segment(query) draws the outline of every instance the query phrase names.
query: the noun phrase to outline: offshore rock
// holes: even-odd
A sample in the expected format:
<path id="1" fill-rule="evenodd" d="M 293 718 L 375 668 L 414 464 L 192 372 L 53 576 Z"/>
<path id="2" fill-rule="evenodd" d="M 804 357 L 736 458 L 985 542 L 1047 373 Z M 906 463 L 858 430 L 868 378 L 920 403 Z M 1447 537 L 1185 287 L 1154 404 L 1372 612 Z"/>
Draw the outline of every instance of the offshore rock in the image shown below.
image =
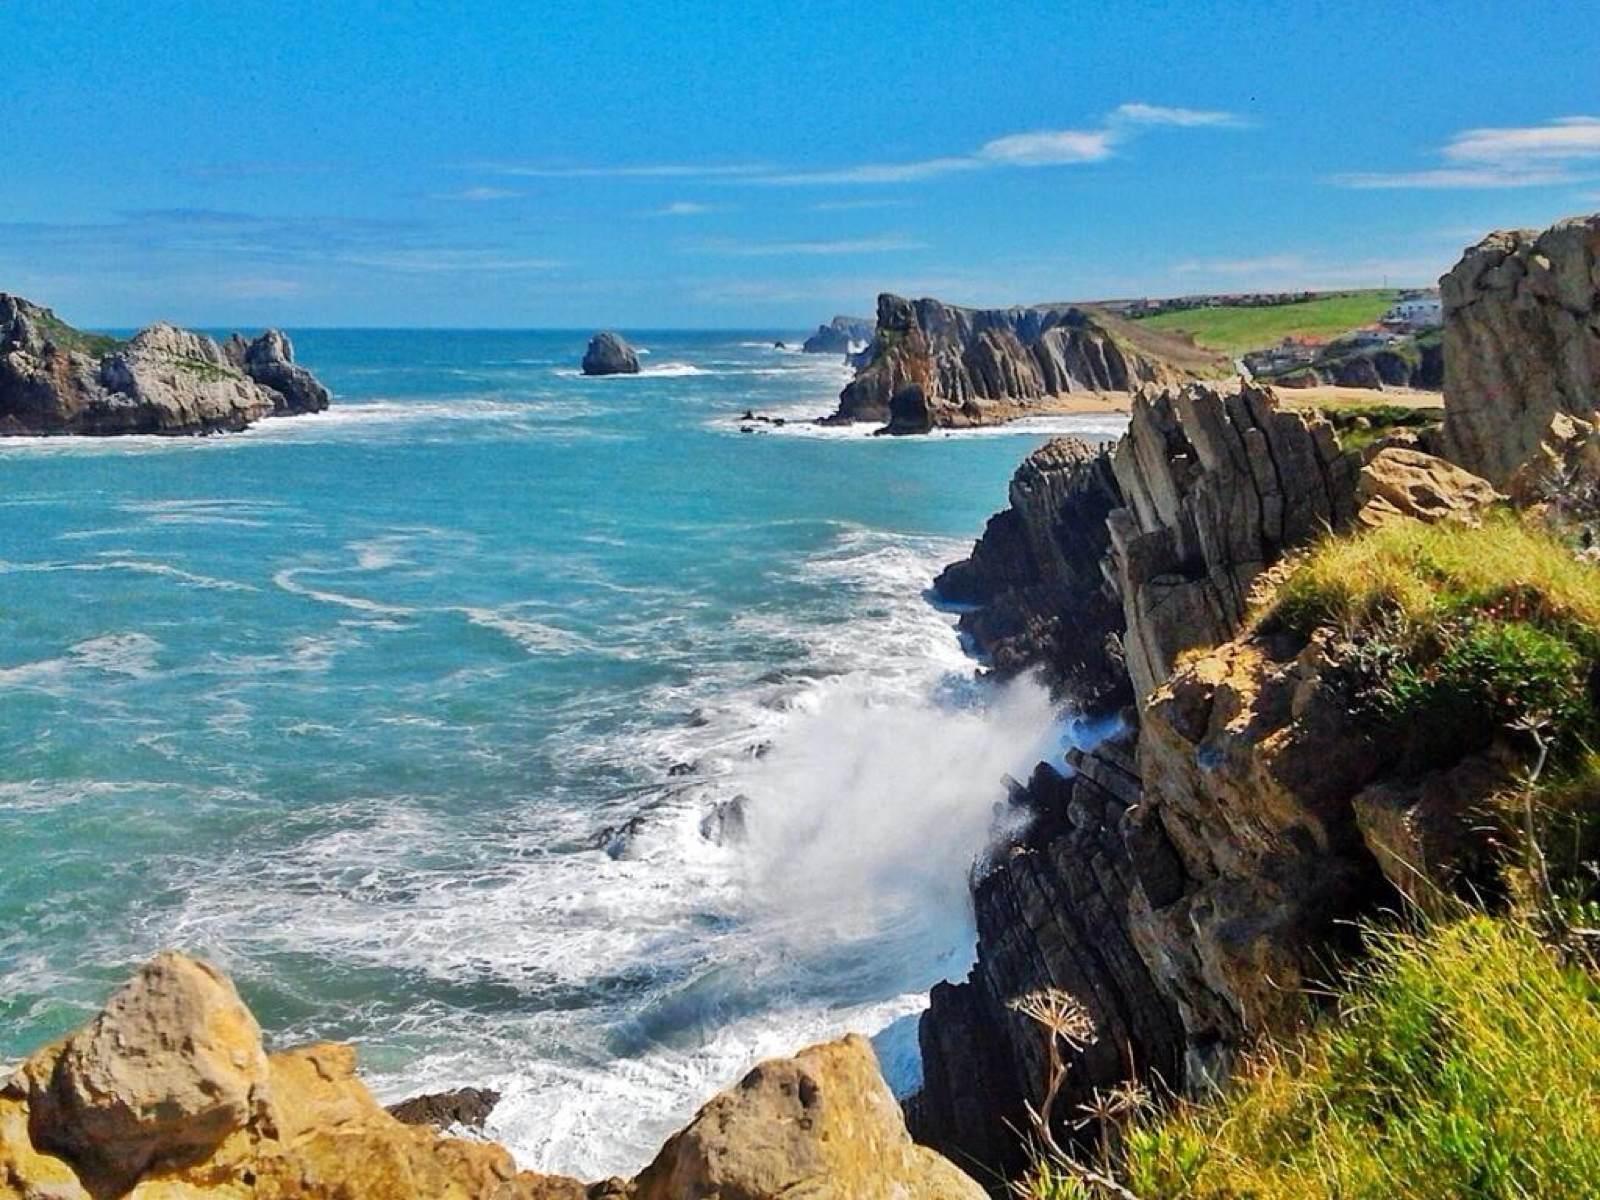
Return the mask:
<path id="1" fill-rule="evenodd" d="M 708 1102 L 686 1129 L 675 1135 L 633 1183 L 635 1200 L 799 1200 L 984 1200 L 984 1189 L 937 1154 L 912 1142 L 895 1099 L 883 1081 L 869 1042 L 854 1035 L 808 1049 L 792 1058 L 758 1064 L 738 1085 Z"/>
<path id="2" fill-rule="evenodd" d="M 875 333 L 875 324 L 872 319 L 846 316 L 835 316 L 831 321 L 818 327 L 817 331 L 803 341 L 802 350 L 806 353 L 849 354 L 855 345 L 863 345 L 871 341 Z"/>
<path id="3" fill-rule="evenodd" d="M 1026 457 L 1010 482 L 1008 507 L 990 519 L 968 558 L 946 568 L 935 580 L 936 593 L 947 602 L 979 606 L 961 615 L 959 625 L 1003 678 L 1040 666 L 1051 685 L 1086 710 L 1120 707 L 1130 701 L 1119 647 L 1123 613 L 1102 570 L 1110 545 L 1105 518 L 1123 504 L 1107 445 L 1095 446 L 1075 438 L 1058 438 Z"/>
<path id="4" fill-rule="evenodd" d="M 638 354 L 621 336 L 613 332 L 600 332 L 591 338 L 582 361 L 582 374 L 589 376 L 604 376 L 620 374 L 638 374 L 641 368 Z"/>
<path id="5" fill-rule="evenodd" d="M 920 433 L 936 427 L 964 427 L 1015 419 L 1041 407 L 1048 399 L 1078 392 L 1129 391 L 1143 384 L 1173 383 L 1193 376 L 1136 349 L 1109 329 L 1107 317 L 1073 305 L 987 310 L 960 308 L 931 299 L 910 300 L 887 293 L 879 296 L 876 334 L 853 381 L 844 390 L 832 422 L 884 422 L 891 433 Z"/>
<path id="6" fill-rule="evenodd" d="M 467 1129 L 481 1130 L 501 1098 L 501 1093 L 488 1089 L 467 1087 L 444 1092 L 419 1095 L 388 1106 L 386 1111 L 404 1124 L 430 1126 L 445 1132 L 456 1126 Z"/>
<path id="7" fill-rule="evenodd" d="M 1440 282 L 1445 318 L 1445 435 L 1447 456 L 1502 489 L 1509 489 L 1519 471 L 1538 459 L 1559 417 L 1593 428 L 1600 403 L 1600 216 L 1564 220 L 1539 233 L 1530 230 L 1493 232 L 1471 249 Z"/>
<path id="8" fill-rule="evenodd" d="M 293 364 L 288 338 L 272 330 L 248 345 L 237 362 L 209 337 L 164 324 L 151 325 L 126 343 L 73 330 L 50 311 L 19 297 L 0 294 L 0 435 L 75 434 L 188 434 L 241 429 L 261 418 L 324 409 L 330 400 L 326 389 L 305 369 Z"/>

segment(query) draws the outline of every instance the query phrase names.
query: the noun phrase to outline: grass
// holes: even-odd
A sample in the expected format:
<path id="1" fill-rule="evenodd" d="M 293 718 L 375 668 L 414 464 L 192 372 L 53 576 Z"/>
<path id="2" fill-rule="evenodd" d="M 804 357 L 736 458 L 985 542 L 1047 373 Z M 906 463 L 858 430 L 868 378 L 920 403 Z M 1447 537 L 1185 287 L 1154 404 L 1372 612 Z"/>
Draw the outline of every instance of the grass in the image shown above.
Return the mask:
<path id="1" fill-rule="evenodd" d="M 1382 438 L 1404 430 L 1419 430 L 1439 425 L 1442 411 L 1436 408 L 1421 408 L 1387 404 L 1328 406 L 1321 414 L 1333 425 L 1343 449 L 1358 450 Z"/>
<path id="2" fill-rule="evenodd" d="M 1289 336 L 1309 336 L 1331 338 L 1377 321 L 1397 300 L 1399 293 L 1394 290 L 1366 290 L 1322 295 L 1312 300 L 1268 306 L 1226 306 L 1165 313 L 1129 322 L 1134 325 L 1158 331 L 1190 334 L 1199 346 L 1232 354 L 1269 347 Z"/>
<path id="3" fill-rule="evenodd" d="M 1360 534 L 1326 539 L 1311 551 L 1282 584 L 1260 624 L 1309 634 L 1318 627 L 1332 626 L 1340 638 L 1333 681 L 1344 686 L 1351 709 L 1367 719 L 1399 754 L 1403 771 L 1429 770 L 1513 735 L 1526 739 L 1534 728 L 1559 760 L 1571 760 L 1600 739 L 1600 716 L 1590 682 L 1600 668 L 1600 571 L 1577 560 L 1569 546 L 1547 530 L 1505 514 L 1493 514 L 1481 525 L 1398 523 Z"/>
<path id="4" fill-rule="evenodd" d="M 1131 320 L 1103 309 L 1086 307 L 1085 311 L 1116 341 L 1124 348 L 1204 379 L 1224 379 L 1230 377 L 1234 370 L 1232 361 L 1227 355 L 1196 344 L 1187 337 L 1156 325 L 1153 319 Z"/>
<path id="5" fill-rule="evenodd" d="M 1138 1196 L 1171 1200 L 1279 1200 L 1426 1197 L 1432 1200 L 1577 1200 L 1600 1195 L 1600 988 L 1580 969 L 1561 966 L 1529 928 L 1515 922 L 1477 916 L 1419 933 L 1370 933 L 1370 955 L 1340 999 L 1337 1016 L 1289 1048 L 1262 1052 L 1225 1095 L 1211 1102 L 1188 1103 L 1129 1133 L 1123 1167 L 1127 1184 Z"/>
<path id="6" fill-rule="evenodd" d="M 87 354 L 93 357 L 101 357 L 114 351 L 123 343 L 111 336 L 82 331 L 71 326 L 48 310 L 44 310 L 38 321 L 46 337 L 63 350 Z"/>

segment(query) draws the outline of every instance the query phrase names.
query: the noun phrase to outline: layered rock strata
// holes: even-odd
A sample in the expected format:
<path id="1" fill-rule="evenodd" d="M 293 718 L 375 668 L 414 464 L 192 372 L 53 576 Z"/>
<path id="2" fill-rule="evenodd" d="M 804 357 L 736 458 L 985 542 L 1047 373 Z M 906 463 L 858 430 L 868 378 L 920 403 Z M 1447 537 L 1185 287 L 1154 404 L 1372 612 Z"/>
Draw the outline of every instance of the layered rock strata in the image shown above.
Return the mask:
<path id="1" fill-rule="evenodd" d="M 147 963 L 86 1028 L 33 1054 L 0 1088 L 0 1200 L 150 1200 L 259 1197 L 263 1200 L 628 1200 L 768 1200 L 804 1196 L 822 1200 L 982 1200 L 983 1189 L 938 1155 L 912 1143 L 867 1042 L 851 1037 L 756 1066 L 739 1085 L 713 1099 L 637 1179 L 592 1183 L 518 1170 L 509 1152 L 489 1142 L 461 1140 L 403 1122 L 379 1107 L 356 1074 L 353 1048 L 324 1044 L 266 1054 L 257 1023 L 225 976 L 202 962 L 168 951 Z"/>
<path id="2" fill-rule="evenodd" d="M 274 329 L 249 342 L 235 335 L 225 349 L 208 337 L 163 323 L 150 326 L 122 345 L 74 330 L 48 310 L 16 296 L 0 294 L 0 434 L 187 434 L 238 430 L 266 417 L 317 411 L 328 407 L 330 394 L 306 369 L 295 364 L 290 339 Z"/>
<path id="3" fill-rule="evenodd" d="M 1446 410 L 1444 427 L 1448 457 L 1502 489 L 1508 489 L 1519 472 L 1545 456 L 1548 442 L 1586 440 L 1593 434 L 1600 405 L 1600 215 L 1565 220 L 1539 233 L 1530 230 L 1494 232 L 1473 247 L 1440 282 L 1445 315 Z"/>
<path id="4" fill-rule="evenodd" d="M 931 299 L 910 300 L 887 293 L 879 296 L 876 335 L 854 380 L 843 390 L 833 422 L 881 422 L 890 433 L 920 433 L 935 428 L 979 425 L 1012 419 L 1038 409 L 1047 399 L 1082 392 L 1128 392 L 1144 384 L 1173 383 L 1187 376 L 1164 362 L 1139 352 L 1111 333 L 1101 318 L 1081 307 L 1068 305 L 986 310 L 959 308 Z"/>

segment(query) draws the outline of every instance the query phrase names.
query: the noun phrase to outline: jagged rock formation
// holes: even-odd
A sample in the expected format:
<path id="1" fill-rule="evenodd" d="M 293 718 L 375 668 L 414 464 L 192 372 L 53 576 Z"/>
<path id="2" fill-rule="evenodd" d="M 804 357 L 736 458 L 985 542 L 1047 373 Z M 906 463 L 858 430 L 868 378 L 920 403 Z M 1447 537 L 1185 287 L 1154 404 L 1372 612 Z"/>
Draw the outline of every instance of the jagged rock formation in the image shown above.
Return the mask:
<path id="1" fill-rule="evenodd" d="M 329 393 L 307 370 L 294 364 L 289 338 L 272 329 L 249 344 L 235 334 L 226 351 L 208 337 L 165 324 L 150 325 L 125 344 L 75 331 L 50 311 L 18 297 L 0 293 L 0 434 L 187 434 L 241 429 L 261 418 L 321 410 L 329 405 Z"/>
<path id="2" fill-rule="evenodd" d="M 1041 490 L 1058 508 L 1034 505 L 1025 488 L 998 529 L 953 578 L 981 601 L 974 575 L 1000 596 L 1008 579 L 1032 580 L 1038 572 L 1017 549 L 1023 525 L 1060 544 L 1060 527 L 1091 511 L 1082 496 L 1094 495 L 1106 529 L 1072 531 L 1072 570 L 1052 567 L 1063 611 L 1099 611 L 1101 627 L 1078 632 L 1088 644 L 1121 638 L 1129 686 L 1141 712 L 1125 739 L 1069 756 L 1069 777 L 1043 767 L 1014 801 L 1034 816 L 1024 833 L 1007 839 L 973 878 L 979 956 L 967 983 L 936 989 L 920 1029 L 926 1086 L 909 1108 L 914 1133 L 959 1161 L 1013 1167 L 1024 1100 L 1037 1101 L 1044 1082 L 1042 1035 L 1006 1007 L 1026 992 L 1053 987 L 1073 993 L 1094 1017 L 1099 1039 L 1073 1062 L 1067 1086 L 1075 1102 L 1132 1075 L 1158 1076 L 1173 1088 L 1220 1074 L 1235 1045 L 1283 1012 L 1261 1008 L 1274 970 L 1302 969 L 1299 948 L 1323 946 L 1332 927 L 1322 921 L 1385 885 L 1351 818 L 1332 832 L 1315 829 L 1315 799 L 1273 779 L 1274 769 L 1311 763 L 1334 744 L 1311 736 L 1278 757 L 1238 765 L 1236 781 L 1214 794 L 1230 749 L 1241 755 L 1272 727 L 1252 722 L 1248 704 L 1204 703 L 1183 690 L 1181 707 L 1159 688 L 1184 652 L 1224 643 L 1240 631 L 1254 581 L 1293 547 L 1355 518 L 1359 458 L 1342 452 L 1325 422 L 1279 409 L 1271 391 L 1246 386 L 1232 393 L 1194 385 L 1136 396 L 1129 431 L 1108 457 L 1113 481 L 1088 447 L 1055 452 L 1019 479 L 1058 459 L 1076 486 Z M 1261 793 L 1271 804 L 1264 831 L 1251 824 L 1250 798 Z M 1221 733 L 1236 717 L 1235 745 L 1211 746 L 1212 714 Z M 1367 781 L 1353 760 L 1345 800 Z M 1316 908 L 1294 907 L 1296 877 Z M 1268 721 L 1288 712 L 1279 686 Z M 1091 572 L 1082 562 L 1097 547 L 1104 556 Z M 1116 602 L 1099 606 L 1108 579 Z M 1323 781 L 1337 789 L 1337 769 Z"/>
<path id="3" fill-rule="evenodd" d="M 1474 246 L 1440 282 L 1445 316 L 1446 401 L 1445 436 L 1448 457 L 1505 490 L 1523 468 L 1546 466 L 1548 441 L 1583 442 L 1593 433 L 1600 404 L 1600 215 L 1565 220 L 1544 231 L 1498 231 Z"/>
<path id="4" fill-rule="evenodd" d="M 1241 628 L 1253 580 L 1286 551 L 1324 530 L 1344 525 L 1353 515 L 1358 456 L 1341 451 L 1332 427 L 1322 420 L 1279 409 L 1271 390 L 1246 385 L 1231 394 L 1192 384 L 1176 391 L 1143 394 L 1135 399 L 1129 431 L 1113 452 L 1113 466 L 1127 505 L 1108 517 L 1114 571 L 1126 621 L 1125 654 L 1136 697 L 1148 695 L 1170 672 L 1179 655 L 1191 648 L 1221 644 Z"/>
<path id="5" fill-rule="evenodd" d="M 609 1180 L 594 1184 L 518 1170 L 508 1151 L 491 1143 L 456 1139 L 402 1121 L 380 1108 L 356 1075 L 354 1049 L 325 1043 L 266 1055 L 257 1023 L 225 976 L 204 963 L 167 951 L 146 964 L 86 1028 L 33 1054 L 0 1088 L 0 1200 L 151 1200 L 256 1197 L 266 1200 L 628 1200 L 678 1200 L 690 1197 L 761 1200 L 806 1196 L 822 1200 L 981 1200 L 983 1190 L 935 1153 L 912 1144 L 867 1042 L 852 1037 L 758 1066 L 738 1086 L 712 1100 L 635 1181 Z"/>
<path id="6" fill-rule="evenodd" d="M 850 354 L 853 345 L 869 343 L 875 335 L 875 322 L 871 319 L 846 316 L 841 315 L 818 327 L 817 331 L 804 341 L 802 349 L 804 353 Z"/>
<path id="7" fill-rule="evenodd" d="M 1175 383 L 1193 374 L 1138 350 L 1109 330 L 1109 317 L 1070 305 L 988 310 L 957 308 L 932 299 L 910 300 L 885 293 L 878 298 L 877 332 L 855 379 L 843 390 L 833 422 L 885 422 L 890 433 L 920 433 L 933 428 L 979 425 L 1013 419 L 1041 406 L 1047 399 L 1080 392 L 1130 391 L 1143 384 Z"/>
<path id="8" fill-rule="evenodd" d="M 613 332 L 601 332 L 593 336 L 588 344 L 581 365 L 582 374 L 589 376 L 603 376 L 621 374 L 638 374 L 641 368 L 638 354 L 620 335 Z"/>
<path id="9" fill-rule="evenodd" d="M 467 1087 L 443 1092 L 418 1095 L 388 1106 L 386 1111 L 404 1124 L 430 1126 L 443 1131 L 454 1127 L 481 1130 L 501 1098 L 500 1093 L 490 1089 Z"/>
<path id="10" fill-rule="evenodd" d="M 1120 655 L 1121 610 L 1101 568 L 1110 547 L 1106 517 L 1124 504 L 1107 445 L 1094 446 L 1075 438 L 1054 439 L 1025 458 L 1009 485 L 1009 506 L 990 519 L 968 558 L 946 568 L 935 580 L 936 593 L 949 602 L 978 606 L 960 616 L 959 625 L 1002 677 L 1040 666 L 1053 686 L 1069 694 L 1085 709 L 1115 708 L 1132 701 Z"/>

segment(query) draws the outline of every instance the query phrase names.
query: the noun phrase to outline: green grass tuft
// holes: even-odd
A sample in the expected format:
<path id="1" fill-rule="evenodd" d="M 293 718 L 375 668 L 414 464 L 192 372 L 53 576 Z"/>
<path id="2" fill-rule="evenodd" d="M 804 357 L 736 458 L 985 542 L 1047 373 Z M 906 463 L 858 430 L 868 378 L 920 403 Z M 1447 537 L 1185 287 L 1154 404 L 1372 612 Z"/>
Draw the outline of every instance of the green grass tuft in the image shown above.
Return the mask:
<path id="1" fill-rule="evenodd" d="M 1356 973 L 1334 1019 L 1290 1048 L 1264 1051 L 1225 1095 L 1213 1101 L 1187 1104 L 1130 1133 L 1126 1143 L 1125 1178 L 1135 1194 L 1172 1200 L 1282 1200 L 1426 1197 L 1432 1200 L 1576 1200 L 1600 1195 L 1600 988 L 1581 970 L 1561 966 L 1530 930 L 1516 923 L 1479 916 L 1421 933 L 1370 933 L 1371 958 Z"/>

